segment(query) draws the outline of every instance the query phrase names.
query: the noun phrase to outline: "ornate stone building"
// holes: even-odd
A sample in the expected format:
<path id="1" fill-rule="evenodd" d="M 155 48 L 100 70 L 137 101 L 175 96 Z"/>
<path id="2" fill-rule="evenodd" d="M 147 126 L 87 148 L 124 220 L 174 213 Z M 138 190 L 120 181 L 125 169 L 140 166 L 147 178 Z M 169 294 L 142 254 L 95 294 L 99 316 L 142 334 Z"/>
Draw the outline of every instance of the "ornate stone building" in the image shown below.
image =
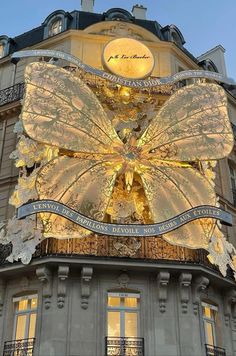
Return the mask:
<path id="1" fill-rule="evenodd" d="M 236 355 L 236 293 L 235 282 L 230 272 L 224 277 L 208 260 L 205 250 L 194 250 L 170 245 L 159 237 L 118 238 L 96 235 L 83 238 L 62 240 L 48 238 L 39 245 L 30 264 L 24 265 L 20 262 L 9 263 L 6 259 L 11 251 L 11 245 L 0 246 L 0 353 L 4 355 L 78 356 L 125 355 L 167 356 Z M 13 216 L 14 210 L 9 201 L 20 173 L 9 157 L 17 142 L 14 126 L 19 117 L 24 89 L 23 75 L 25 66 L 34 59 L 24 59 L 12 64 L 11 53 L 26 49 L 52 49 L 70 53 L 95 68 L 102 69 L 101 56 L 104 44 L 117 37 L 129 37 L 143 42 L 152 52 L 155 58 L 154 77 L 166 77 L 187 69 L 206 69 L 226 75 L 223 48 L 219 46 L 197 59 L 185 49 L 184 38 L 179 29 L 173 25 L 163 27 L 156 21 L 146 20 L 146 8 L 135 5 L 132 14 L 123 9 L 113 8 L 102 14 L 93 13 L 93 1 L 82 1 L 82 11 L 66 12 L 60 9 L 49 15 L 40 26 L 14 38 L 0 37 L 0 222 L 5 222 Z M 234 149 L 229 158 L 220 161 L 216 168 L 216 188 L 222 207 L 236 217 L 236 157 Z M 229 114 L 234 129 L 236 124 L 236 97 L 231 87 L 225 85 L 229 104 Z M 236 246 L 236 231 L 234 227 L 223 227 L 227 239 Z M 156 93 L 160 106 L 169 98 L 171 87 Z M 75 72 L 76 68 L 60 61 L 60 66 L 67 66 L 68 70 Z M 84 79 L 91 82 L 95 79 L 89 76 Z M 178 85 L 189 84 L 184 81 Z"/>

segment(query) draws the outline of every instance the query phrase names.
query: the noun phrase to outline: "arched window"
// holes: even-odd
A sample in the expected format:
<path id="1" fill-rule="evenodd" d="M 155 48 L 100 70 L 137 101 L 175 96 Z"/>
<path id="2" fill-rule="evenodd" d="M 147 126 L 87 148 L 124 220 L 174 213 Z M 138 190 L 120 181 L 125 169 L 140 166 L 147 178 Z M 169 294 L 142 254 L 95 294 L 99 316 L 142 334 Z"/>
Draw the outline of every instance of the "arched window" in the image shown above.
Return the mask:
<path id="1" fill-rule="evenodd" d="M 104 13 L 105 19 L 107 21 L 123 21 L 132 22 L 134 19 L 134 17 L 126 10 L 119 8 L 113 8 Z"/>
<path id="2" fill-rule="evenodd" d="M 4 43 L 0 43 L 0 58 L 4 57 L 5 48 L 5 44 Z"/>
<path id="3" fill-rule="evenodd" d="M 68 13 L 63 10 L 57 10 L 49 15 L 45 20 L 43 23 L 44 27 L 44 39 L 55 36 L 56 35 L 68 29 L 68 20 L 72 19 L 72 16 Z"/>
<path id="4" fill-rule="evenodd" d="M 8 55 L 9 53 L 9 48 L 10 40 L 7 36 L 3 35 L 5 36 L 0 36 L 0 58 L 2 58 Z"/>
<path id="5" fill-rule="evenodd" d="M 61 32 L 62 32 L 62 27 L 63 23 L 61 18 L 58 18 L 51 22 L 49 29 L 49 37 L 51 37 Z"/>

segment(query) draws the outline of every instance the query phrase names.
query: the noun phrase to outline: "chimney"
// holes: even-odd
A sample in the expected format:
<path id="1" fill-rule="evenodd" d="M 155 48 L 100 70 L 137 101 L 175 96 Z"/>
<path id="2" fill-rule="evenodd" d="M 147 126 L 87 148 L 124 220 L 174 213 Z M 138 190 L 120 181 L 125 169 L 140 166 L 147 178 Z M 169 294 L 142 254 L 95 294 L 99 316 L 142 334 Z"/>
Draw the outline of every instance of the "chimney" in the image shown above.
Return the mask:
<path id="1" fill-rule="evenodd" d="M 139 5 L 137 4 L 133 6 L 132 11 L 133 16 L 137 19 L 146 20 L 146 16 L 147 8 L 142 5 Z"/>
<path id="2" fill-rule="evenodd" d="M 94 2 L 94 0 L 81 0 L 81 11 L 88 12 L 93 12 Z"/>

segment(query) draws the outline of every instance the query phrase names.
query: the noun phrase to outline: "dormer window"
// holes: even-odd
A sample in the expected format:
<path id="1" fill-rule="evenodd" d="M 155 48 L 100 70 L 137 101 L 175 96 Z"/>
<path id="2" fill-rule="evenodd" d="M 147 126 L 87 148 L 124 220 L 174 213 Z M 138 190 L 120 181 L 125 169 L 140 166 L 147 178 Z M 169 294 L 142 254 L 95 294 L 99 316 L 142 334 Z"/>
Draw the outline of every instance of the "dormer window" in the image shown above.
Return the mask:
<path id="1" fill-rule="evenodd" d="M 4 57 L 5 47 L 6 46 L 2 43 L 0 43 L 0 58 Z"/>
<path id="2" fill-rule="evenodd" d="M 68 24 L 71 19 L 72 21 L 72 16 L 68 13 L 62 10 L 58 10 L 56 11 L 55 11 L 47 17 L 43 23 L 44 27 L 44 39 L 55 36 L 56 35 L 68 29 Z"/>
<path id="3" fill-rule="evenodd" d="M 61 32 L 62 32 L 62 19 L 60 18 L 61 19 L 56 19 L 50 24 L 49 33 L 49 37 L 55 36 L 57 34 Z"/>
<path id="4" fill-rule="evenodd" d="M 2 58 L 8 55 L 9 54 L 9 50 L 10 40 L 7 36 L 3 35 L 4 36 L 0 36 L 0 58 Z"/>

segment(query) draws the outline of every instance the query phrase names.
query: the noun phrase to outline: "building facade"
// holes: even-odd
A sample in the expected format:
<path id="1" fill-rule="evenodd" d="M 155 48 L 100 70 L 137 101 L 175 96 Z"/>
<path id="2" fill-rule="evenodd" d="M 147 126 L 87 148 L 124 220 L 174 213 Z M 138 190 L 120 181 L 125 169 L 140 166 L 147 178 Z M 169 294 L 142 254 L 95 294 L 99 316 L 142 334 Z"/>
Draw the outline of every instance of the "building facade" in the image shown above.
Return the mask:
<path id="1" fill-rule="evenodd" d="M 138 237 L 133 239 L 94 235 L 81 238 L 64 240 L 49 238 L 40 243 L 30 264 L 24 265 L 20 262 L 9 263 L 6 259 L 11 251 L 11 245 L 0 246 L 0 353 L 4 355 L 69 356 L 132 355 L 165 356 L 236 355 L 236 293 L 235 282 L 230 271 L 224 278 L 215 266 L 209 263 L 205 250 L 193 250 L 168 244 L 159 237 Z M 178 28 L 173 25 L 162 27 L 158 22 L 146 20 L 146 8 L 135 5 L 132 14 L 123 9 L 113 8 L 102 14 L 93 13 L 93 1 L 82 2 L 82 10 L 69 13 L 59 10 L 50 14 L 40 26 L 13 39 L 0 35 L 0 222 L 5 222 L 13 216 L 14 208 L 9 203 L 20 173 L 9 156 L 16 147 L 17 136 L 13 129 L 21 111 L 21 102 L 24 92 L 24 70 L 26 65 L 35 59 L 29 58 L 12 63 L 11 56 L 12 52 L 28 49 L 52 49 L 72 54 L 94 68 L 103 69 L 101 58 L 104 46 L 114 38 L 125 37 L 136 39 L 146 45 L 156 58 L 152 77 L 166 77 L 187 69 L 205 69 L 226 75 L 223 53 L 224 49 L 219 46 L 197 59 L 185 49 L 183 36 Z M 236 157 L 234 148 L 229 158 L 221 160 L 216 167 L 216 189 L 222 207 L 236 219 Z M 236 133 L 236 96 L 231 87 L 224 85 L 228 97 L 230 121 Z M 172 88 L 166 88 L 155 93 L 160 107 L 169 98 Z M 236 246 L 236 227 L 222 226 L 227 239 Z M 75 72 L 76 68 L 60 60 L 57 64 Z M 96 79 L 88 76 L 83 79 L 90 84 Z M 184 86 L 189 83 L 184 81 L 178 85 Z M 38 58 L 42 62 L 48 59 Z"/>

